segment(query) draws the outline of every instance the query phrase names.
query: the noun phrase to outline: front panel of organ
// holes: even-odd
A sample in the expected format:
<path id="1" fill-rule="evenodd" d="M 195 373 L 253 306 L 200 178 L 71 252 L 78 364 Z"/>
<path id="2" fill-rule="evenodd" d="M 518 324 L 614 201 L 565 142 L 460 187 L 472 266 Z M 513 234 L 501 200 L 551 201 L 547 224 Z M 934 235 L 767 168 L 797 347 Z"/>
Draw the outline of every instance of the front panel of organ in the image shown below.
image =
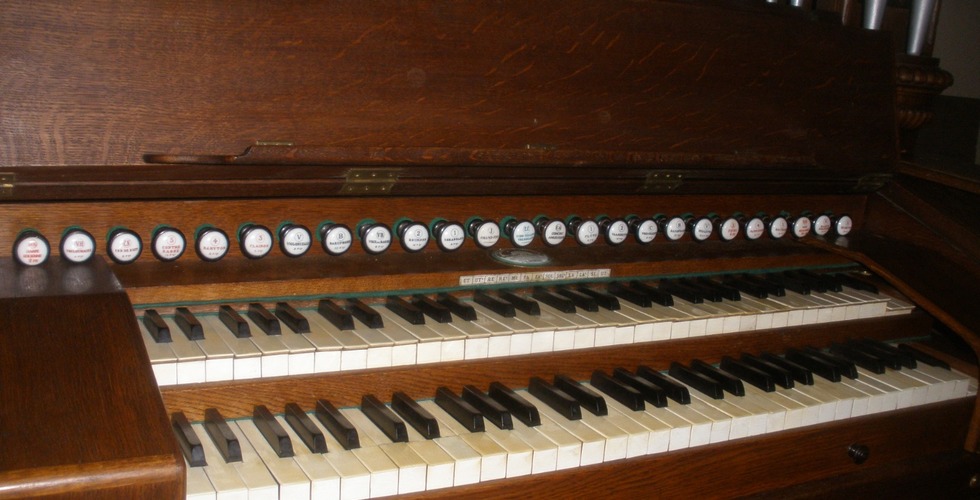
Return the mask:
<path id="1" fill-rule="evenodd" d="M 8 2 L 0 7 L 0 243 L 11 252 L 0 261 L 0 497 L 372 498 L 393 495 L 452 498 L 525 496 L 794 497 L 860 492 L 968 494 L 977 472 L 976 349 L 980 324 L 972 303 L 980 244 L 960 202 L 975 203 L 976 183 L 929 178 L 908 164 L 898 174 L 891 48 L 887 37 L 763 2 L 333 2 L 235 6 L 220 2 L 164 2 L 130 7 L 94 0 L 67 7 L 57 2 Z"/>

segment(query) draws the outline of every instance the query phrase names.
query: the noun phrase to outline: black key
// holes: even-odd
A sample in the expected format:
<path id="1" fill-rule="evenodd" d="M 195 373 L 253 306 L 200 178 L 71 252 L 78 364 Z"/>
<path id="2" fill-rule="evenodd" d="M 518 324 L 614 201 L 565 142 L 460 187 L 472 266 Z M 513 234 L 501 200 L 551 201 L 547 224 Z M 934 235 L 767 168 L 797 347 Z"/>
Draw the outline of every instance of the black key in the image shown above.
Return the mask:
<path id="1" fill-rule="evenodd" d="M 512 417 L 509 411 L 499 403 L 472 385 L 465 385 L 463 389 L 461 396 L 468 403 L 481 412 L 484 417 L 499 428 L 507 430 L 513 429 Z"/>
<path id="2" fill-rule="evenodd" d="M 887 343 L 872 339 L 858 339 L 849 342 L 849 344 L 857 348 L 865 349 L 866 351 L 874 354 L 885 361 L 892 369 L 910 368 L 914 369 L 917 365 L 914 357 L 892 345 Z"/>
<path id="3" fill-rule="evenodd" d="M 492 382 L 489 387 L 488 394 L 510 412 L 512 416 L 519 420 L 529 427 L 536 426 L 541 424 L 540 416 L 538 410 L 534 406 L 511 389 L 498 382 Z"/>
<path id="4" fill-rule="evenodd" d="M 480 411 L 461 397 L 454 393 L 446 387 L 439 387 L 436 393 L 435 402 L 439 406 L 470 432 L 485 432 L 485 427 L 484 419 Z"/>
<path id="5" fill-rule="evenodd" d="M 158 312 L 152 309 L 144 310 L 143 323 L 149 333 L 157 343 L 168 343 L 172 342 L 171 332 L 169 327 Z"/>
<path id="6" fill-rule="evenodd" d="M 769 294 L 766 287 L 746 280 L 741 277 L 732 276 L 724 277 L 724 282 L 725 284 L 734 288 L 755 298 L 764 299 L 768 298 Z"/>
<path id="7" fill-rule="evenodd" d="M 668 373 L 672 377 L 713 399 L 724 399 L 724 389 L 720 383 L 677 362 L 672 362 Z"/>
<path id="8" fill-rule="evenodd" d="M 532 297 L 536 300 L 552 307 L 563 313 L 576 313 L 576 307 L 573 301 L 569 298 L 549 291 L 542 287 L 535 287 L 532 293 Z"/>
<path id="9" fill-rule="evenodd" d="M 785 289 L 804 295 L 810 295 L 810 288 L 807 284 L 778 273 L 765 274 L 762 279 L 778 285 Z"/>
<path id="10" fill-rule="evenodd" d="M 643 395 L 635 389 L 619 381 L 599 370 L 593 372 L 590 381 L 591 385 L 609 396 L 616 401 L 633 411 L 641 411 L 645 409 L 645 405 Z"/>
<path id="11" fill-rule="evenodd" d="M 226 304 L 219 307 L 219 318 L 223 324 L 227 327 L 236 338 L 246 338 L 251 337 L 250 325 L 239 314 L 239 313 Z"/>
<path id="12" fill-rule="evenodd" d="M 934 367 L 938 367 L 947 370 L 952 370 L 949 364 L 933 356 L 910 345 L 902 343 L 898 345 L 898 349 L 913 356 L 915 360 Z"/>
<path id="13" fill-rule="evenodd" d="M 636 374 L 651 383 L 664 390 L 669 398 L 680 404 L 690 404 L 691 400 L 688 388 L 669 379 L 660 373 L 647 366 L 641 365 L 637 367 Z"/>
<path id="14" fill-rule="evenodd" d="M 558 294 L 572 301 L 574 307 L 580 308 L 586 311 L 593 312 L 597 312 L 599 309 L 599 305 L 596 299 L 589 295 L 576 290 L 563 287 L 555 287 Z"/>
<path id="15" fill-rule="evenodd" d="M 437 420 L 425 409 L 403 392 L 395 392 L 392 396 L 392 409 L 417 431 L 426 439 L 432 439 L 440 437 L 440 432 Z"/>
<path id="16" fill-rule="evenodd" d="M 603 397 L 592 390 L 569 377 L 560 374 L 553 377 L 553 385 L 575 399 L 581 406 L 591 413 L 598 416 L 603 416 L 608 414 L 607 406 Z"/>
<path id="17" fill-rule="evenodd" d="M 297 403 L 286 403 L 284 410 L 284 417 L 286 421 L 311 452 L 316 453 L 327 453 L 327 449 L 325 437 L 318 427 L 313 423 L 308 414 L 301 409 Z"/>
<path id="18" fill-rule="evenodd" d="M 785 296 L 785 288 L 781 285 L 765 279 L 761 276 L 744 274 L 740 277 L 747 282 L 763 287 L 769 295 L 777 297 Z"/>
<path id="19" fill-rule="evenodd" d="M 741 380 L 713 366 L 698 359 L 691 361 L 691 368 L 696 371 L 720 383 L 725 391 L 735 396 L 741 397 L 745 395 L 744 390 L 744 386 Z"/>
<path id="20" fill-rule="evenodd" d="M 642 378 L 636 376 L 622 368 L 615 368 L 613 372 L 613 377 L 617 380 L 638 391 L 643 396 L 645 401 L 656 407 L 667 407 L 667 397 L 666 392 L 655 385 Z"/>
<path id="21" fill-rule="evenodd" d="M 812 371 L 807 368 L 796 363 L 773 354 L 765 352 L 760 354 L 760 358 L 764 361 L 778 367 L 788 371 L 792 376 L 795 381 L 805 385 L 812 385 L 814 384 Z"/>
<path id="22" fill-rule="evenodd" d="M 250 303 L 248 306 L 247 315 L 260 329 L 268 335 L 281 335 L 281 328 L 279 322 L 272 313 L 259 303 Z"/>
<path id="23" fill-rule="evenodd" d="M 724 299 L 732 301 L 741 301 L 741 296 L 740 291 L 736 288 L 720 282 L 709 279 L 705 277 L 701 277 L 696 280 L 698 284 L 712 289 Z"/>
<path id="24" fill-rule="evenodd" d="M 618 282 L 613 282 L 608 285 L 608 292 L 616 297 L 641 307 L 651 307 L 653 302 L 648 295 L 626 284 Z"/>
<path id="25" fill-rule="evenodd" d="M 667 279 L 663 279 L 658 284 L 658 288 L 662 291 L 687 301 L 695 304 L 699 303 L 703 303 L 705 299 L 703 293 L 691 287 L 685 286 L 678 282 Z"/>
<path id="26" fill-rule="evenodd" d="M 721 302 L 723 299 L 723 295 L 715 287 L 706 285 L 698 281 L 687 278 L 682 278 L 677 280 L 677 283 L 696 291 L 696 292 L 700 293 L 704 300 L 712 302 Z"/>
<path id="27" fill-rule="evenodd" d="M 845 286 L 857 290 L 878 294 L 879 292 L 876 286 L 863 280 L 859 279 L 847 274 L 841 274 L 840 273 L 833 275 Z"/>
<path id="28" fill-rule="evenodd" d="M 821 274 L 808 270 L 798 270 L 798 275 L 810 277 L 820 283 L 820 285 L 828 291 L 833 292 L 839 292 L 843 291 L 842 281 L 838 279 L 834 276 L 829 274 Z"/>
<path id="29" fill-rule="evenodd" d="M 343 414 L 341 414 L 333 404 L 326 400 L 322 399 L 317 399 L 315 414 L 318 419 L 340 444 L 346 450 L 356 449 L 360 447 L 358 434 L 356 429 Z"/>
<path id="30" fill-rule="evenodd" d="M 197 318 L 186 307 L 178 307 L 175 311 L 174 320 L 177 325 L 184 334 L 190 340 L 204 340 L 203 327 Z"/>
<path id="31" fill-rule="evenodd" d="M 853 379 L 858 378 L 857 367 L 854 363 L 840 356 L 834 354 L 821 351 L 812 347 L 805 347 L 804 351 L 837 366 L 838 369 L 841 375 Z"/>
<path id="32" fill-rule="evenodd" d="M 385 307 L 408 322 L 413 325 L 425 325 L 424 314 L 421 309 L 417 307 L 400 297 L 396 296 L 388 296 L 386 299 Z"/>
<path id="33" fill-rule="evenodd" d="M 506 290 L 498 291 L 498 296 L 503 300 L 513 305 L 517 309 L 529 315 L 536 316 L 540 315 L 540 305 L 535 301 Z"/>
<path id="34" fill-rule="evenodd" d="M 615 311 L 620 309 L 620 305 L 618 299 L 611 294 L 592 289 L 585 287 L 579 287 L 576 291 L 591 298 L 601 307 L 605 309 Z"/>
<path id="35" fill-rule="evenodd" d="M 876 356 L 843 344 L 833 343 L 830 347 L 830 352 L 858 366 L 877 374 L 883 374 L 885 371 L 885 362 Z"/>
<path id="36" fill-rule="evenodd" d="M 741 361 L 745 364 L 765 373 L 772 379 L 775 384 L 787 389 L 795 387 L 793 376 L 790 371 L 757 357 L 743 352 L 741 356 Z"/>
<path id="37" fill-rule="evenodd" d="M 176 412 L 171 415 L 171 422 L 179 445 L 190 466 L 194 467 L 198 467 L 207 465 L 202 444 L 199 438 L 189 422 L 183 412 Z"/>
<path id="38" fill-rule="evenodd" d="M 673 306 L 673 296 L 669 293 L 636 280 L 630 282 L 630 285 L 639 291 L 647 295 L 651 302 L 667 307 Z"/>
<path id="39" fill-rule="evenodd" d="M 797 270 L 793 270 L 791 271 L 784 271 L 782 275 L 787 278 L 803 284 L 809 288 L 811 292 L 824 293 L 828 291 L 828 289 L 824 281 L 817 278 L 811 275 L 805 274 Z"/>
<path id="40" fill-rule="evenodd" d="M 214 408 L 209 408 L 205 410 L 205 416 L 204 427 L 208 434 L 211 438 L 222 457 L 228 463 L 242 461 L 242 456 L 240 444 L 237 437 L 230 428 L 225 420 L 218 410 Z"/>
<path id="41" fill-rule="evenodd" d="M 352 330 L 355 328 L 353 315 L 348 311 L 344 309 L 329 299 L 321 299 L 318 305 L 318 313 L 336 327 L 340 330 Z"/>
<path id="42" fill-rule="evenodd" d="M 775 389 L 775 384 L 772 378 L 766 373 L 746 364 L 727 356 L 722 358 L 720 365 L 721 369 L 758 388 L 766 392 L 773 392 Z"/>
<path id="43" fill-rule="evenodd" d="M 310 327 L 308 319 L 293 307 L 287 303 L 283 302 L 277 302 L 275 310 L 275 316 L 289 327 L 294 332 L 298 334 L 306 333 L 310 333 Z"/>
<path id="44" fill-rule="evenodd" d="M 516 316 L 516 310 L 513 304 L 492 296 L 481 290 L 474 291 L 473 299 L 476 303 L 483 306 L 501 316 L 507 318 L 511 318 Z"/>
<path id="45" fill-rule="evenodd" d="M 436 301 L 441 305 L 449 309 L 455 315 L 466 321 L 477 321 L 477 315 L 475 309 L 470 305 L 465 303 L 456 297 L 445 293 L 440 293 Z"/>
<path id="46" fill-rule="evenodd" d="M 370 328 L 383 328 L 384 326 L 383 320 L 381 315 L 371 307 L 364 303 L 358 299 L 348 299 L 346 309 L 356 318 Z"/>
<path id="47" fill-rule="evenodd" d="M 263 436 L 278 456 L 282 458 L 291 457 L 294 455 L 291 441 L 285 430 L 270 412 L 266 406 L 262 405 L 255 405 L 253 412 L 253 422 Z"/>
<path id="48" fill-rule="evenodd" d="M 540 377 L 531 377 L 528 392 L 537 398 L 564 417 L 569 420 L 581 420 L 581 408 L 578 402 L 572 397 L 549 383 Z"/>
<path id="49" fill-rule="evenodd" d="M 366 395 L 362 397 L 361 411 L 393 442 L 408 442 L 407 430 L 404 423 L 386 406 L 373 395 Z"/>
<path id="50" fill-rule="evenodd" d="M 795 349 L 788 349 L 785 355 L 786 359 L 802 366 L 822 377 L 832 382 L 840 382 L 841 378 L 840 372 L 836 365 L 814 356 L 810 353 Z"/>
<path id="51" fill-rule="evenodd" d="M 439 323 L 448 323 L 452 322 L 452 313 L 450 309 L 444 305 L 430 298 L 423 295 L 414 295 L 411 304 L 419 309 L 427 316 Z"/>

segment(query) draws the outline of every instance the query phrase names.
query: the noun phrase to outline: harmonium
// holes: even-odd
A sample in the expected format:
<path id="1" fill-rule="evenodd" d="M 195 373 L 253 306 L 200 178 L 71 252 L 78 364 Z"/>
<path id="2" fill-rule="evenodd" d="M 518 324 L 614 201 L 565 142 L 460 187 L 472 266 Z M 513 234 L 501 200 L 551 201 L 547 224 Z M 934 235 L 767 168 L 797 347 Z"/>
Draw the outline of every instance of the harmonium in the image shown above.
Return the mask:
<path id="1" fill-rule="evenodd" d="M 843 494 L 969 496 L 979 479 L 977 381 L 980 183 L 925 170 L 898 158 L 893 51 L 889 37 L 786 5 L 730 0 L 428 0 L 220 1 L 7 0 L 0 5 L 0 364 L 0 498 L 98 498 L 641 497 L 813 497 Z"/>

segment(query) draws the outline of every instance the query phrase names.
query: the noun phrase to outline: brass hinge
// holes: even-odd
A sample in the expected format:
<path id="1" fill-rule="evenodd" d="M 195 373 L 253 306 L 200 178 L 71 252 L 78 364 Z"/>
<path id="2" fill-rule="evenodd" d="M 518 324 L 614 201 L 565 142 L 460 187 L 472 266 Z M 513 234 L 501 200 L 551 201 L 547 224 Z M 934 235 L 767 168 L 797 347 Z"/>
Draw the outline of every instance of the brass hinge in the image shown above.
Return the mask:
<path id="1" fill-rule="evenodd" d="M 644 192 L 667 192 L 672 191 L 679 187 L 683 182 L 683 174 L 672 172 L 651 172 L 647 174 L 642 190 Z"/>
<path id="2" fill-rule="evenodd" d="M 884 187 L 889 182 L 892 180 L 892 176 L 888 174 L 875 173 L 877 174 L 868 174 L 858 179 L 852 190 L 854 191 L 863 193 L 876 191 Z"/>
<path id="3" fill-rule="evenodd" d="M 355 168 L 347 171 L 345 183 L 341 189 L 340 193 L 350 195 L 385 195 L 390 193 L 393 187 L 396 182 L 401 169 L 395 168 Z"/>
<path id="4" fill-rule="evenodd" d="M 15 180 L 15 174 L 13 173 L 5 172 L 0 174 L 0 198 L 9 198 L 13 196 L 13 192 Z"/>

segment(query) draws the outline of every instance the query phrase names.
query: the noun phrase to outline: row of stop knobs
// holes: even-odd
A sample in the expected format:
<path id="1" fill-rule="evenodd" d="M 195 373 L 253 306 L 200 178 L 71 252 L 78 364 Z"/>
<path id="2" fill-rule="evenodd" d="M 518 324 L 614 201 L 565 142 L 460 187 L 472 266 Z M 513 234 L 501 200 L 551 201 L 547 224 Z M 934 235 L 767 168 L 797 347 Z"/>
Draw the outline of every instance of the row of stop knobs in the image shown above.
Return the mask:
<path id="1" fill-rule="evenodd" d="M 819 236 L 849 234 L 853 222 L 847 214 L 803 214 L 793 217 L 787 214 L 746 216 L 741 214 L 723 217 L 714 214 L 701 217 L 686 215 L 671 217 L 660 215 L 647 218 L 631 215 L 622 218 L 569 216 L 562 220 L 541 215 L 530 220 L 508 217 L 498 221 L 473 217 L 463 223 L 437 218 L 428 224 L 410 219 L 398 219 L 392 226 L 369 219 L 362 220 L 353 230 L 347 225 L 328 221 L 320 224 L 314 233 L 304 225 L 284 221 L 275 232 L 260 224 L 248 223 L 240 225 L 236 234 L 239 249 L 246 258 L 255 259 L 266 257 L 276 245 L 285 256 L 298 257 L 307 253 L 316 241 L 326 254 L 342 255 L 350 249 L 356 238 L 367 254 L 379 254 L 387 251 L 395 238 L 405 252 L 419 252 L 428 246 L 431 239 L 444 252 L 456 251 L 470 238 L 478 248 L 492 248 L 504 237 L 518 248 L 527 247 L 539 238 L 545 246 L 556 246 L 570 238 L 583 247 L 602 241 L 614 247 L 632 239 L 641 244 L 650 244 L 662 233 L 665 240 L 677 241 L 688 235 L 693 241 L 777 238 L 788 236 L 803 238 L 812 233 Z M 115 263 L 126 264 L 136 261 L 143 252 L 143 241 L 138 232 L 117 226 L 106 235 L 107 254 Z M 202 261 L 218 261 L 225 257 L 232 246 L 232 240 L 224 230 L 206 224 L 196 230 L 194 236 L 194 251 Z M 185 253 L 188 241 L 179 229 L 169 226 L 159 226 L 152 231 L 150 248 L 159 261 L 175 261 Z M 46 261 L 50 254 L 49 242 L 39 231 L 28 229 L 18 235 L 13 250 L 15 260 L 25 265 L 37 265 Z M 60 247 L 61 257 L 72 262 L 85 262 L 96 254 L 96 239 L 81 227 L 70 227 L 63 232 Z"/>

